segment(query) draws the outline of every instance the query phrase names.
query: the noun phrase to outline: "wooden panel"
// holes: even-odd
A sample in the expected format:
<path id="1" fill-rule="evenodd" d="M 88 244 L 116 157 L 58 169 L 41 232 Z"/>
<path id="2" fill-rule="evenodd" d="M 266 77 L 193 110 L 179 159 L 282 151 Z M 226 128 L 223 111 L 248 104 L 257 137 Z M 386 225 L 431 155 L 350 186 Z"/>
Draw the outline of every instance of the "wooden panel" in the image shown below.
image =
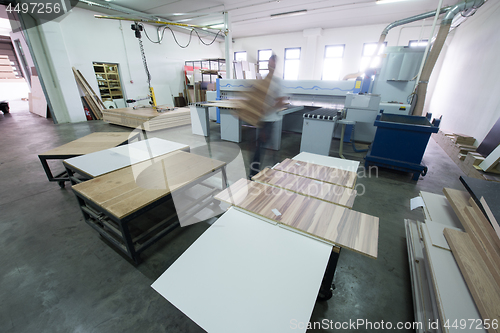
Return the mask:
<path id="1" fill-rule="evenodd" d="M 432 245 L 435 246 L 448 250 L 450 250 L 449 246 L 444 236 L 443 231 L 446 227 L 451 229 L 453 227 L 429 220 L 425 220 L 425 223 L 429 233 L 429 235 L 431 239 Z M 462 231 L 462 230 L 455 228 L 452 229 L 454 230 L 458 230 Z"/>
<path id="2" fill-rule="evenodd" d="M 500 226 L 491 210 L 488 205 L 484 197 L 480 197 L 480 202 L 482 206 L 485 211 L 487 216 L 497 235 L 497 238 L 500 238 Z"/>
<path id="3" fill-rule="evenodd" d="M 286 159 L 275 167 L 274 169 L 322 181 L 343 186 L 349 188 L 353 188 L 355 184 L 357 175 L 355 172 L 332 168 L 315 164 L 290 159 Z"/>
<path id="4" fill-rule="evenodd" d="M 499 146 L 493 150 L 485 159 L 485 160 L 480 163 L 479 166 L 482 170 L 489 172 L 493 172 L 497 173 L 499 171 L 494 169 L 498 163 L 500 159 L 500 146 Z"/>
<path id="5" fill-rule="evenodd" d="M 73 186 L 74 190 L 120 219 L 167 195 L 173 191 L 205 175 L 215 171 L 226 164 L 223 162 L 189 153 L 179 151 L 171 153 L 124 168 Z"/>
<path id="6" fill-rule="evenodd" d="M 188 107 L 182 108 L 177 108 L 173 110 L 159 113 L 151 107 L 139 108 L 134 110 L 132 107 L 129 108 L 111 109 L 103 110 L 103 120 L 110 123 L 133 128 L 142 128 L 147 131 L 153 131 L 191 124 L 190 110 Z"/>
<path id="7" fill-rule="evenodd" d="M 219 194 L 215 198 L 286 225 L 342 247 L 355 251 L 373 258 L 377 258 L 379 218 L 351 210 L 340 206 L 297 194 L 274 187 L 241 179 Z"/>
<path id="8" fill-rule="evenodd" d="M 445 195 L 452 207 L 457 216 L 462 224 L 463 227 L 466 228 L 467 221 L 465 217 L 464 208 L 470 205 L 468 202 L 471 197 L 467 192 L 448 188 L 444 188 L 443 191 Z"/>
<path id="9" fill-rule="evenodd" d="M 340 205 L 348 208 L 352 208 L 356 194 L 356 190 L 311 179 L 273 169 L 266 168 L 252 178 L 255 181 L 269 184 L 277 187 L 282 188 L 301 194 L 328 202 Z"/>
<path id="10" fill-rule="evenodd" d="M 131 133 L 129 132 L 95 132 L 66 144 L 43 153 L 39 155 L 82 155 L 98 151 L 115 147 L 127 141 Z"/>
<path id="11" fill-rule="evenodd" d="M 473 297 L 481 315 L 484 320 L 488 319 L 490 321 L 495 320 L 500 321 L 500 288 L 493 278 L 486 264 L 485 264 L 469 236 L 469 235 L 463 232 L 449 229 L 445 229 L 444 234 L 449 244 L 455 259 L 459 266 L 462 274 Z M 500 329 L 489 328 L 487 332 L 500 332 Z"/>

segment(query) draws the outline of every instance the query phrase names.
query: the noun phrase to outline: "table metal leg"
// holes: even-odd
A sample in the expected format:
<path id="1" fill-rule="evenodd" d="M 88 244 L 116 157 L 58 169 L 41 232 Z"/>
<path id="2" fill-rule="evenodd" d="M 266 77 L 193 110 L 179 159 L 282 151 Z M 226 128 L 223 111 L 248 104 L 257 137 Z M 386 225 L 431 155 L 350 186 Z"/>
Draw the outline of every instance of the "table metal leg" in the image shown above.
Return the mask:
<path id="1" fill-rule="evenodd" d="M 224 189 L 228 187 L 228 184 L 226 170 L 226 166 L 224 166 L 221 168 L 222 180 L 222 188 Z"/>
<path id="2" fill-rule="evenodd" d="M 335 247 L 332 250 L 322 282 L 318 296 L 318 300 L 327 300 L 331 298 L 333 294 L 332 292 L 335 287 L 333 284 L 333 279 L 335 274 L 336 268 L 340 254 L 341 248 Z"/>

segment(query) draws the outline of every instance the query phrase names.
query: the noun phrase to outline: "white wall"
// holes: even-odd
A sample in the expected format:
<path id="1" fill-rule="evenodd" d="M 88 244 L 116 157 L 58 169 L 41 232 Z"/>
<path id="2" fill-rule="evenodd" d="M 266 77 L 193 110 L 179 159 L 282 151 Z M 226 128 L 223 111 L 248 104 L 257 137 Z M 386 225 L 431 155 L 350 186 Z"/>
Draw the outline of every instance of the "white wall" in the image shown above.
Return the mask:
<path id="1" fill-rule="evenodd" d="M 500 1 L 488 1 L 471 17 L 455 30 L 449 38 L 439 58 L 440 63 L 433 72 L 429 85 L 431 93 L 427 95 L 424 112 L 433 112 L 433 116 L 444 115 L 440 127 L 446 130 L 473 136 L 480 142 L 482 141 L 493 125 L 500 116 L 500 63 L 498 59 L 500 52 L 500 40 L 498 33 L 500 29 Z"/>
<path id="2" fill-rule="evenodd" d="M 139 43 L 130 27 L 132 22 L 101 19 L 94 18 L 95 12 L 73 7 L 72 13 L 60 22 L 71 65 L 80 70 L 97 94 L 98 88 L 92 65 L 93 61 L 101 62 L 118 63 L 123 87 L 126 98 L 146 97 L 148 93 L 147 80 L 140 52 Z M 159 44 L 154 44 L 147 39 L 143 32 L 142 37 L 149 70 L 152 78 L 151 82 L 159 103 L 162 99 L 162 94 L 168 94 L 168 87 L 175 97 L 183 91 L 183 68 L 185 60 L 197 60 L 207 58 L 223 58 L 223 43 L 216 42 L 210 46 L 203 45 L 194 34 L 190 46 L 184 49 L 178 46 L 174 41 L 170 31 L 166 29 L 163 42 Z M 178 32 L 174 32 L 180 44 L 186 45 L 189 35 Z M 144 25 L 152 39 L 156 40 L 156 29 L 149 25 Z"/>
<path id="3" fill-rule="evenodd" d="M 363 44 L 370 42 L 377 42 L 383 29 L 388 25 L 386 24 L 342 28 L 324 29 L 320 37 L 307 37 L 307 33 L 300 32 L 234 39 L 233 51 L 247 51 L 247 59 L 251 62 L 256 62 L 258 49 L 271 49 L 278 55 L 278 70 L 282 71 L 285 48 L 302 47 L 302 53 L 307 59 L 302 58 L 299 79 L 321 79 L 324 53 L 326 45 L 345 44 L 345 48 L 341 78 L 345 75 L 358 72 L 360 63 Z M 422 28 L 422 22 L 418 22 L 405 26 L 395 28 L 390 31 L 386 39 L 388 46 L 403 46 L 408 45 L 409 40 L 419 39 L 420 35 L 424 39 L 428 38 L 431 29 L 430 24 L 432 23 L 429 19 Z M 305 52 L 308 45 L 315 45 L 315 52 Z M 316 38 L 315 44 L 309 39 Z M 305 60 L 308 64 L 302 64 Z"/>

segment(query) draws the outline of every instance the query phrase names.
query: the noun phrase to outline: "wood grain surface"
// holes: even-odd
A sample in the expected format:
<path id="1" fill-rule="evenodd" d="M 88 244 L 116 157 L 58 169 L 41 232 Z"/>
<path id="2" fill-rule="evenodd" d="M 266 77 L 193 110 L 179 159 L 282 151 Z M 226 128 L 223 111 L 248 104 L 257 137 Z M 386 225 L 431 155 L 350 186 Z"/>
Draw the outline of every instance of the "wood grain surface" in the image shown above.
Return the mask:
<path id="1" fill-rule="evenodd" d="M 497 234 L 498 238 L 500 238 L 500 226 L 498 222 L 493 214 L 486 201 L 483 196 L 480 198 L 480 202 L 490 222 L 494 229 L 496 234 Z"/>
<path id="2" fill-rule="evenodd" d="M 484 261 L 467 233 L 449 229 L 445 229 L 444 234 L 450 246 L 451 250 L 476 304 L 483 320 L 489 319 L 490 324 L 493 320 L 500 321 L 500 286 L 496 283 Z M 487 332 L 500 332 L 500 330 L 497 325 L 497 329 L 490 328 Z"/>
<path id="3" fill-rule="evenodd" d="M 321 200 L 343 206 L 348 208 L 352 208 L 357 191 L 341 186 L 319 181 L 273 169 L 266 168 L 252 178 L 252 180 L 268 184 Z"/>
<path id="4" fill-rule="evenodd" d="M 251 181 L 241 179 L 228 188 L 218 194 L 215 199 L 226 202 L 251 212 L 302 231 L 331 243 L 357 252 L 373 258 L 377 258 L 378 246 L 379 220 L 378 218 L 317 199 L 301 195 L 275 187 Z"/>
<path id="5" fill-rule="evenodd" d="M 349 188 L 353 188 L 355 184 L 357 176 L 356 172 L 338 169 L 319 165 L 291 159 L 286 159 L 275 167 L 273 169 L 293 174 L 342 186 Z"/>
<path id="6" fill-rule="evenodd" d="M 190 110 L 189 107 L 179 108 L 175 108 L 174 110 L 163 112 L 158 112 L 151 107 L 133 109 L 131 106 L 127 108 L 111 109 L 103 110 L 103 120 L 110 123 L 135 128 L 139 127 L 143 128 L 147 131 L 152 131 L 174 127 L 191 124 Z"/>
<path id="7" fill-rule="evenodd" d="M 465 229 L 467 221 L 465 214 L 464 209 L 469 206 L 469 199 L 471 198 L 470 194 L 465 191 L 463 191 L 447 188 L 443 188 L 443 192 L 448 200 L 454 211 Z"/>
<path id="8" fill-rule="evenodd" d="M 121 219 L 134 212 L 205 175 L 220 169 L 226 163 L 220 161 L 181 151 L 177 151 L 163 155 L 153 159 L 138 163 L 79 184 L 72 186 L 73 190 L 79 193 L 86 198 L 109 212 L 117 218 Z"/>
<path id="9" fill-rule="evenodd" d="M 64 156 L 71 155 L 82 155 L 115 147 L 125 142 L 129 139 L 131 132 L 96 132 L 75 140 L 63 145 L 40 154 L 41 156 L 58 155 Z"/>

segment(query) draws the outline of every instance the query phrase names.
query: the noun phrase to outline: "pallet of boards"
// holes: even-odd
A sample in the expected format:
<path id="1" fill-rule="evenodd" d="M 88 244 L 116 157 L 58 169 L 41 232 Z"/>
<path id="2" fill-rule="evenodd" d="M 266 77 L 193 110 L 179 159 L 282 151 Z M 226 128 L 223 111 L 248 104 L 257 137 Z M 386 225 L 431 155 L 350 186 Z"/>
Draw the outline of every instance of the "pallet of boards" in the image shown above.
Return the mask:
<path id="1" fill-rule="evenodd" d="M 189 107 L 177 108 L 173 110 L 164 112 L 158 112 L 151 107 L 137 108 L 128 107 L 128 108 L 111 109 L 103 110 L 103 120 L 109 123 L 134 128 L 139 128 L 148 131 L 153 131 L 191 124 L 190 111 Z"/>
<path id="2" fill-rule="evenodd" d="M 493 173 L 485 173 L 479 166 L 478 162 L 482 163 L 476 160 L 480 159 L 475 151 L 475 146 L 455 142 L 455 134 L 450 133 L 446 133 L 440 130 L 438 133 L 433 133 L 432 137 L 436 142 L 465 174 L 465 175 L 479 179 L 494 181 L 500 181 L 500 178 Z M 488 172 L 492 172 L 490 169 Z"/>

